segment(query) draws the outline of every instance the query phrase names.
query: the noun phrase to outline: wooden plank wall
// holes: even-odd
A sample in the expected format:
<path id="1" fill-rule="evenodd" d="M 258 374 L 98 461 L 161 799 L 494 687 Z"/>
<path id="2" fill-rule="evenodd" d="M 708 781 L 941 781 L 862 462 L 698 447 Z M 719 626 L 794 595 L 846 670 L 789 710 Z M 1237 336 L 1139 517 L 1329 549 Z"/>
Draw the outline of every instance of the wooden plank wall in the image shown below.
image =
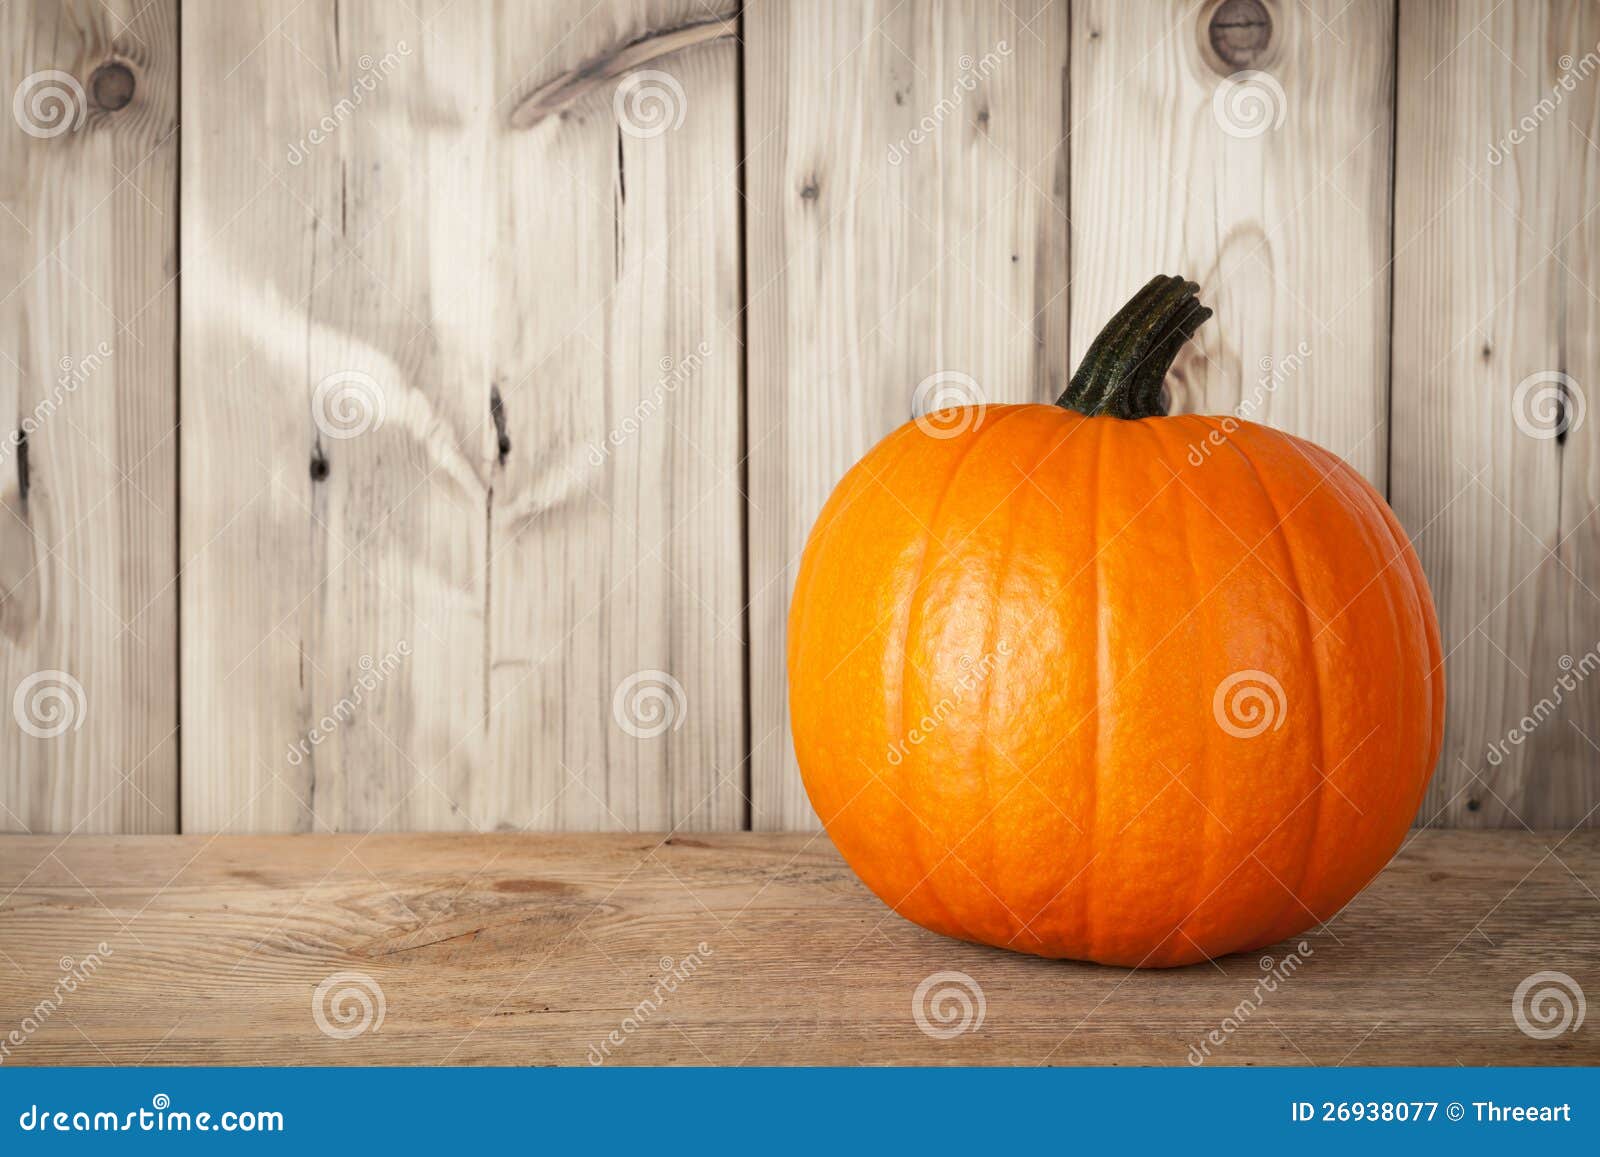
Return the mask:
<path id="1" fill-rule="evenodd" d="M 52 0 L 19 0 L 0 8 L 0 90 L 6 102 L 0 149 L 0 688 L 0 831 L 173 832 L 178 824 L 176 552 L 176 222 L 178 33 L 174 0 L 119 0 L 67 7 Z"/>
<path id="2" fill-rule="evenodd" d="M 998 401 L 1052 398 L 1103 319 L 1152 271 L 1188 272 L 1217 312 L 1170 378 L 1175 409 L 1241 412 L 1329 445 L 1389 493 L 1433 581 L 1449 656 L 1450 732 L 1422 822 L 1460 826 L 1593 825 L 1600 796 L 1600 695 L 1571 677 L 1600 643 L 1600 422 L 1582 412 L 1600 377 L 1600 14 L 1592 0 L 1303 0 L 932 0 L 928 3 L 686 0 L 239 3 L 151 4 L 18 0 L 1 12 L 0 96 L 53 69 L 84 93 L 69 130 L 7 131 L 0 147 L 0 414 L 17 415 L 0 450 L 0 691 L 37 690 L 73 715 L 0 731 L 0 830 L 777 829 L 814 826 L 786 736 L 783 621 L 809 522 L 840 473 L 930 392 Z"/>
<path id="3" fill-rule="evenodd" d="M 1396 210 L 1392 505 L 1415 538 L 1436 596 L 1446 648 L 1448 729 L 1444 758 L 1423 807 L 1424 820 L 1457 825 L 1569 827 L 1594 820 L 1600 794 L 1600 690 L 1592 682 L 1600 630 L 1600 421 L 1583 410 L 1600 395 L 1600 6 L 1584 1 L 1511 4 L 1402 3 Z"/>
<path id="4" fill-rule="evenodd" d="M 466 18 L 449 4 L 200 5 L 186 17 L 183 377 L 207 385 L 186 409 L 183 467 L 185 830 L 735 827 L 741 822 L 742 652 L 737 55 L 730 13 L 652 1 L 595 8 L 565 5 L 507 3 Z M 695 41 L 626 61 L 649 86 L 614 109 L 617 49 L 657 27 L 691 27 Z M 360 107 L 335 113 L 325 141 L 310 134 L 345 99 Z M 355 702 L 360 722 L 342 726 L 338 704 Z M 652 735 L 653 708 L 670 713 L 670 726 Z M 658 412 L 634 417 L 644 398 L 661 402 Z"/>
<path id="5" fill-rule="evenodd" d="M 801 785 L 786 724 L 785 630 L 788 601 L 805 536 L 834 483 L 877 440 L 913 416 L 913 400 L 925 381 L 945 390 L 946 402 L 1052 400 L 1065 385 L 1067 306 L 1066 132 L 1063 85 L 1068 55 L 1068 10 L 1061 4 L 840 5 L 824 0 L 756 5 L 747 19 L 746 128 L 750 199 L 749 420 L 753 822 L 758 831 L 817 825 Z"/>

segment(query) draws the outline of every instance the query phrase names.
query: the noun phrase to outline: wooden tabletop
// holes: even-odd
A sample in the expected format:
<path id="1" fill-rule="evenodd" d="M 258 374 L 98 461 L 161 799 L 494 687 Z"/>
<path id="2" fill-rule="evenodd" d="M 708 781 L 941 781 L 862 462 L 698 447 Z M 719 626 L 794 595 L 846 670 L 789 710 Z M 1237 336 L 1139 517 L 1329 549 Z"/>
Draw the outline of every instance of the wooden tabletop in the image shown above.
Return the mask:
<path id="1" fill-rule="evenodd" d="M 853 877 L 825 837 L 806 834 L 168 837 L 0 837 L 0 1057 L 6 1064 L 704 1064 L 925 1063 L 1185 1065 L 1209 1050 L 1208 1064 L 1600 1064 L 1600 1018 L 1543 1040 L 1522 1030 L 1512 1008 L 1517 987 L 1536 973 L 1558 973 L 1600 997 L 1600 831 L 1559 834 L 1421 831 L 1364 894 L 1327 926 L 1294 944 L 1179 970 L 1141 972 L 1042 960 L 940 938 L 894 916 Z M 1564 980 L 1537 979 L 1531 994 Z"/>

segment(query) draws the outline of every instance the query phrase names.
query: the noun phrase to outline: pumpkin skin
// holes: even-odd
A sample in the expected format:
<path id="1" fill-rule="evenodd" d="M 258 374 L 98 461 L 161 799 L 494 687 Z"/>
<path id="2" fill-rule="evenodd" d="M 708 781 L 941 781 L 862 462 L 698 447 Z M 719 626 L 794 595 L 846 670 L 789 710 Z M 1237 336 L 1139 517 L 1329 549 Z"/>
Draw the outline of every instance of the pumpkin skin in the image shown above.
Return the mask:
<path id="1" fill-rule="evenodd" d="M 1162 968 L 1272 944 L 1333 917 L 1393 856 L 1417 810 L 1443 742 L 1442 656 L 1432 598 L 1408 539 L 1384 501 L 1356 471 L 1320 446 L 1250 422 L 1205 416 L 1091 417 L 1053 404 L 969 409 L 952 434 L 923 418 L 893 431 L 845 475 L 824 507 L 805 547 L 789 617 L 788 664 L 792 734 L 807 793 L 837 847 L 859 877 L 898 914 L 943 934 L 1036 955 Z"/>

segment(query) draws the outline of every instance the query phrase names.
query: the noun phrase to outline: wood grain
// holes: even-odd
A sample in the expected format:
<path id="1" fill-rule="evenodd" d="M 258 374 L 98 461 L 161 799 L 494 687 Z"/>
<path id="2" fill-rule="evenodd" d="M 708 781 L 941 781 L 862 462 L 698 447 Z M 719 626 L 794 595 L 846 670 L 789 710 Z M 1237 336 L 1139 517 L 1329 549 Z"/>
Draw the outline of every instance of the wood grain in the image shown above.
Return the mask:
<path id="1" fill-rule="evenodd" d="M 924 382 L 994 401 L 1052 398 L 1102 321 L 1154 271 L 1191 273 L 1216 312 L 1169 379 L 1176 410 L 1236 411 L 1326 444 L 1388 490 L 1432 580 L 1446 637 L 1450 732 L 1422 823 L 1521 828 L 1600 823 L 1600 419 L 1585 414 L 1600 374 L 1600 17 L 1592 2 L 1294 0 L 783 3 L 262 0 L 185 7 L 168 0 L 14 0 L 1 11 L 0 95 L 12 96 L 0 163 L 0 831 L 306 831 L 814 827 L 788 741 L 784 665 L 786 608 L 802 542 L 833 483 L 875 440 L 907 418 Z M 31 77 L 54 70 L 70 78 L 66 130 L 18 120 Z M 56 738 L 20 726 L 15 697 L 44 713 L 61 687 L 73 722 Z M 1552 438 L 1544 402 L 1558 402 L 1569 426 Z"/>
<path id="2" fill-rule="evenodd" d="M 184 375 L 193 395 L 184 415 L 184 829 L 245 831 L 738 826 L 743 705 L 739 623 L 737 104 L 732 40 L 712 35 L 656 56 L 639 45 L 715 14 L 686 3 L 412 6 L 320 3 L 199 6 L 185 14 Z M 625 132 L 612 103 L 620 82 L 597 84 L 615 58 L 644 60 L 670 105 L 662 131 Z M 642 669 L 682 689 L 663 735 L 635 739 L 613 717 L 615 689 Z M 547 117 L 527 111 L 554 90 L 565 94 Z"/>
<path id="3" fill-rule="evenodd" d="M 1543 1041 L 1523 1034 L 1512 1017 L 1512 993 L 1533 972 L 1564 971 L 1592 995 L 1600 986 L 1600 834 L 1422 832 L 1369 888 L 1325 928 L 1264 952 L 1171 971 L 1136 972 L 1033 958 L 943 939 L 898 919 L 857 882 L 822 835 L 731 834 L 666 838 L 630 835 L 0 839 L 0 940 L 11 963 L 0 970 L 0 1024 L 36 1023 L 4 1063 L 615 1064 L 1182 1064 L 1216 1030 L 1207 1064 L 1596 1064 L 1600 1040 L 1587 1026 Z M 914 993 L 935 972 L 964 972 L 983 997 L 982 1025 L 944 1040 L 923 1033 L 913 1014 Z M 341 1040 L 318 1029 L 316 990 L 341 973 L 319 1003 L 332 1030 L 360 1029 L 358 989 L 373 1003 L 369 1029 Z M 62 971 L 89 979 L 56 998 Z M 1256 988 L 1270 969 L 1283 977 L 1271 992 Z"/>
<path id="4" fill-rule="evenodd" d="M 1600 698 L 1591 682 L 1600 665 L 1600 423 L 1581 408 L 1597 401 L 1600 365 L 1600 12 L 1593 4 L 1553 2 L 1501 7 L 1485 2 L 1403 4 L 1400 23 L 1398 168 L 1396 182 L 1393 506 L 1413 535 L 1434 591 L 1446 649 L 1449 718 L 1443 761 L 1422 813 L 1427 822 L 1455 826 L 1594 825 L 1600 796 Z"/>
<path id="5" fill-rule="evenodd" d="M 1072 349 L 1079 355 L 1120 305 L 1155 273 L 1184 274 L 1201 283 L 1200 299 L 1216 312 L 1182 354 L 1168 382 L 1174 412 L 1234 413 L 1309 438 L 1341 455 L 1381 488 L 1386 473 L 1393 35 L 1391 0 L 1314 0 L 1260 5 L 1271 21 L 1266 44 L 1240 60 L 1250 71 L 1234 71 L 1209 51 L 1216 2 L 1128 4 L 1088 0 L 1072 5 Z"/>
<path id="6" fill-rule="evenodd" d="M 175 387 L 177 8 L 171 0 L 64 5 L 46 0 L 20 0 L 0 8 L 0 86 L 6 101 L 0 153 L 0 700 L 0 831 L 163 832 L 177 831 Z"/>
<path id="7" fill-rule="evenodd" d="M 810 1 L 754 5 L 745 16 L 749 370 L 750 582 L 752 826 L 764 830 L 815 826 L 789 743 L 785 683 L 785 620 L 799 555 L 816 514 L 840 476 L 878 439 L 910 418 L 917 388 L 934 374 L 948 374 L 949 396 L 996 402 L 1053 399 L 1066 382 L 1066 156 L 1064 115 L 1068 6 L 1045 3 L 836 4 Z"/>

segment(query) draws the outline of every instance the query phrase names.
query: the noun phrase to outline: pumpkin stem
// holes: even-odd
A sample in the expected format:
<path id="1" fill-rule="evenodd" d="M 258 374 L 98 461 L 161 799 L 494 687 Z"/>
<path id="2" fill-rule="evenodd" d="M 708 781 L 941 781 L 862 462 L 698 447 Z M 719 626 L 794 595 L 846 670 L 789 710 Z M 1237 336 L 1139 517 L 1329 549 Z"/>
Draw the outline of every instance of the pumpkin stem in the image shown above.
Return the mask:
<path id="1" fill-rule="evenodd" d="M 1055 404 L 1089 416 L 1106 415 L 1128 420 L 1165 415 L 1166 407 L 1162 392 L 1163 381 L 1181 347 L 1213 312 L 1197 300 L 1199 285 L 1177 276 L 1158 276 L 1152 279 L 1112 318 L 1091 345 L 1068 386 Z"/>

